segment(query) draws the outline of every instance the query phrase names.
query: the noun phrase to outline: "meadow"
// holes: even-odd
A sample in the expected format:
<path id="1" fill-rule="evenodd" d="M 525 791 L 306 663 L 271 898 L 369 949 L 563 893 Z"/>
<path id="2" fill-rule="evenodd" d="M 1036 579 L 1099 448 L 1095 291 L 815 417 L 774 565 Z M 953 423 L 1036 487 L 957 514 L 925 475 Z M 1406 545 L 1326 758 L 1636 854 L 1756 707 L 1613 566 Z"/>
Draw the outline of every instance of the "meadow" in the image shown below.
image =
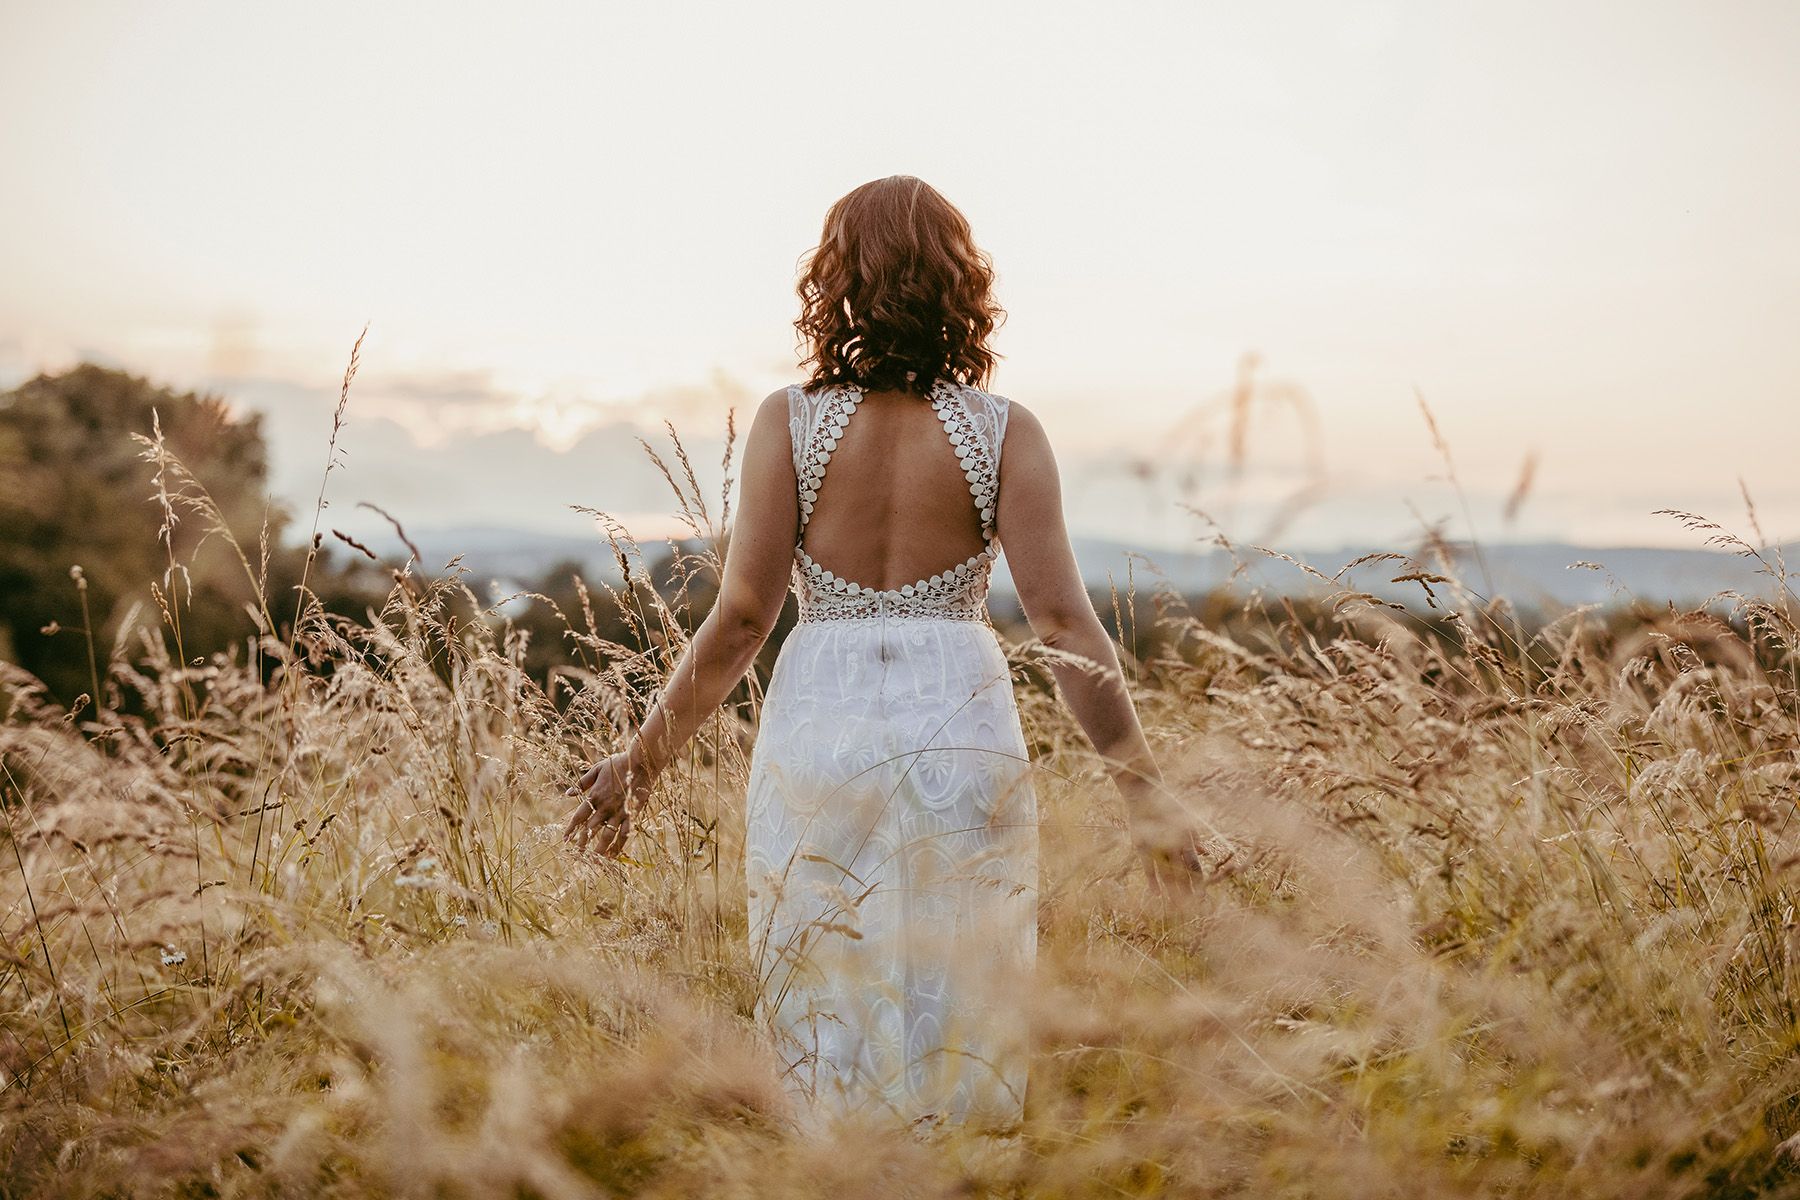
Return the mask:
<path id="1" fill-rule="evenodd" d="M 1038 987 L 1015 1000 L 1035 1046 L 1025 1126 L 1012 1139 L 857 1126 L 824 1140 L 797 1135 L 757 1024 L 746 944 L 741 803 L 760 696 L 752 679 L 667 775 L 624 861 L 584 858 L 560 840 L 566 785 L 629 729 L 684 644 L 722 552 L 721 523 L 679 454 L 665 465 L 679 504 L 709 548 L 676 558 L 684 588 L 650 587 L 642 549 L 614 530 L 625 585 L 588 588 L 560 620 L 570 664 L 539 676 L 523 669 L 528 638 L 449 565 L 396 563 L 386 601 L 353 618 L 265 587 L 267 544 L 228 528 L 205 490 L 152 434 L 142 448 L 168 526 L 198 523 L 231 548 L 257 593 L 236 651 L 191 657 L 183 650 L 181 561 L 154 584 L 155 612 L 110 646 L 88 637 L 91 694 L 64 708 L 21 669 L 0 663 L 0 763 L 7 859 L 0 1017 L 0 1172 L 5 1196 L 746 1196 L 1714 1197 L 1800 1194 L 1787 1140 L 1800 1130 L 1796 900 L 1800 871 L 1800 630 L 1784 563 L 1768 555 L 1771 590 L 1689 610 L 1580 610 L 1529 619 L 1456 579 L 1447 554 L 1393 556 L 1420 599 L 1406 608 L 1319 577 L 1323 600 L 1302 608 L 1247 586 L 1195 601 L 1158 587 L 1148 567 L 1106 599 L 1148 733 L 1206 850 L 1200 887 L 1175 897 L 1150 889 L 1128 846 L 1117 799 L 1049 684 L 1042 645 L 1005 629 L 1043 819 Z M 1763 550 L 1694 515 L 1693 534 L 1762 560 Z M 599 632 L 608 610 L 639 632 L 628 644 Z"/>

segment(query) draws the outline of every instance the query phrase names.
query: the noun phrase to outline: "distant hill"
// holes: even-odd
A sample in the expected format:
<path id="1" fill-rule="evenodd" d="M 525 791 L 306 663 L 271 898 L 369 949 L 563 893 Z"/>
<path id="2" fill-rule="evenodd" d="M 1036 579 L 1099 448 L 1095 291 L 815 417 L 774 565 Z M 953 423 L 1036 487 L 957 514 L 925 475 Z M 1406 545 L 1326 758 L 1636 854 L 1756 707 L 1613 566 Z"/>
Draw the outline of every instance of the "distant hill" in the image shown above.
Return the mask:
<path id="1" fill-rule="evenodd" d="M 1695 603 L 1725 590 L 1772 595 L 1779 585 L 1752 560 L 1720 550 L 1585 546 L 1563 543 L 1506 543 L 1453 549 L 1454 574 L 1479 595 L 1504 595 L 1519 607 L 1562 606 L 1638 599 L 1654 603 Z M 1182 592 L 1203 592 L 1223 585 L 1237 565 L 1226 552 L 1133 551 L 1115 542 L 1076 539 L 1077 560 L 1089 584 L 1125 583 L 1128 561 L 1142 589 L 1154 585 L 1144 577 L 1161 575 Z M 1345 546 L 1334 549 L 1285 552 L 1324 575 L 1333 577 L 1357 559 L 1382 551 L 1408 554 L 1414 561 L 1382 560 L 1352 568 L 1343 574 L 1344 584 L 1388 599 L 1423 604 L 1425 593 L 1419 581 L 1393 582 L 1397 576 L 1420 570 L 1446 575 L 1436 557 L 1422 554 L 1420 547 Z M 1320 594 L 1331 587 L 1287 561 L 1240 546 L 1238 556 L 1246 564 L 1236 586 L 1261 586 L 1280 595 Z M 1800 543 L 1784 547 L 1787 562 L 1800 574 Z M 1788 587 L 1800 589 L 1800 579 L 1789 579 Z M 1773 548 L 1764 554 L 1773 562 L 1777 553 Z"/>
<path id="2" fill-rule="evenodd" d="M 1557 606 L 1639 599 L 1654 603 L 1693 603 L 1725 590 L 1772 595 L 1777 585 L 1751 560 L 1718 550 L 1583 546 L 1563 543 L 1507 543 L 1455 549 L 1459 577 L 1477 593 L 1506 595 L 1520 607 Z M 611 548 L 599 537 L 570 537 L 508 528 L 471 526 L 410 531 L 430 569 L 437 570 L 458 554 L 477 581 L 500 580 L 503 590 L 535 580 L 558 561 L 578 562 L 589 580 L 617 581 L 618 573 Z M 1183 592 L 1196 593 L 1218 588 L 1231 577 L 1235 563 L 1223 550 L 1139 550 L 1104 539 L 1076 538 L 1077 561 L 1089 586 L 1126 585 L 1128 568 L 1145 592 L 1161 577 Z M 1259 586 L 1275 594 L 1318 594 L 1328 587 L 1289 562 L 1239 547 L 1245 566 L 1238 587 Z M 1346 572 L 1345 583 L 1388 599 L 1423 605 L 1424 593 L 1418 582 L 1393 583 L 1394 577 L 1419 568 L 1441 574 L 1435 559 L 1417 559 L 1418 567 L 1396 560 L 1368 563 Z M 1345 547 L 1286 552 L 1329 577 L 1357 558 L 1383 550 L 1418 555 L 1418 547 Z M 371 548 L 386 556 L 406 557 L 406 548 L 391 534 L 370 540 Z M 1011 593 L 1012 585 L 1003 557 L 995 576 L 996 593 Z M 1800 573 L 1800 543 L 1784 547 L 1788 562 Z M 648 541 L 645 552 L 655 556 L 666 544 Z M 1788 584 L 1800 591 L 1800 579 Z"/>

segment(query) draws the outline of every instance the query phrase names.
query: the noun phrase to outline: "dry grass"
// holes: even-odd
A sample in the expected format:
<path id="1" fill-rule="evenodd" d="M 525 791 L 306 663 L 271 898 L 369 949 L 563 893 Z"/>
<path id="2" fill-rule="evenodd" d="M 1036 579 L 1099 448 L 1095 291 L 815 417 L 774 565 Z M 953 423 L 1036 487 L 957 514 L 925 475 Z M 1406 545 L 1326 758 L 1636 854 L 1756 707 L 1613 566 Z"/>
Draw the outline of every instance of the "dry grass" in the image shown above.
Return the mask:
<path id="1" fill-rule="evenodd" d="M 745 940 L 740 809 L 756 695 L 719 716 L 659 788 L 655 811 L 624 865 L 580 860 L 554 838 L 566 784 L 588 756 L 615 745 L 678 652 L 694 615 L 645 586 L 634 546 L 616 542 L 633 583 L 595 592 L 567 624 L 577 666 L 543 681 L 523 673 L 521 638 L 502 621 L 459 622 L 452 599 L 480 608 L 460 582 L 400 572 L 384 606 L 357 622 L 329 616 L 303 595 L 295 634 L 283 641 L 265 596 L 244 654 L 190 663 L 179 649 L 179 563 L 158 590 L 163 622 L 95 663 L 96 697 L 73 713 L 47 706 L 33 680 L 0 664 L 6 858 L 0 1148 L 6 1195 L 881 1196 L 1719 1196 L 1793 1193 L 1777 1144 L 1796 1129 L 1797 690 L 1794 613 L 1784 604 L 1737 597 L 1732 615 L 1668 613 L 1619 635 L 1585 611 L 1530 632 L 1426 562 L 1397 564 L 1433 596 L 1437 624 L 1341 589 L 1323 620 L 1200 621 L 1173 596 L 1124 596 L 1124 620 L 1158 627 L 1167 649 L 1131 670 L 1146 727 L 1209 843 L 1208 883 L 1192 904 L 1154 900 L 1131 865 L 1114 800 L 1067 716 L 1040 684 L 1039 646 L 1011 646 L 1044 816 L 1039 989 L 1018 1002 L 1036 1044 L 1026 1129 L 1012 1145 L 859 1128 L 823 1144 L 794 1136 L 756 1026 Z M 204 490 L 150 441 L 170 520 L 209 519 Z M 607 643 L 594 632 L 593 604 L 630 613 L 650 651 Z M 669 473 L 702 533 L 713 528 L 683 455 Z M 716 571 L 717 546 L 682 569 Z"/>

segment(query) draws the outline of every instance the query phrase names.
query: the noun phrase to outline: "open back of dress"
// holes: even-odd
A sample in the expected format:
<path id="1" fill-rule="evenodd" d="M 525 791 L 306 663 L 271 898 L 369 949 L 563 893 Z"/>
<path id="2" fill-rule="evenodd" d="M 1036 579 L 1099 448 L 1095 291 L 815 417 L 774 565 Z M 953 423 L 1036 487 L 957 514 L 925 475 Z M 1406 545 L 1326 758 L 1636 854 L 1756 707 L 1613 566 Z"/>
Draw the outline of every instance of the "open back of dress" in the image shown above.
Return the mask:
<path id="1" fill-rule="evenodd" d="M 858 387 L 790 388 L 789 409 L 801 514 L 794 575 L 801 619 L 782 646 L 765 699 L 748 788 L 746 850 L 751 958 L 760 975 L 759 1012 L 776 1036 L 792 1090 L 814 1111 L 850 1110 L 1007 1126 L 1022 1116 L 1028 1041 L 1020 989 L 1035 960 L 1037 831 L 1035 798 L 1008 666 L 986 612 L 1007 405 L 1005 398 L 940 380 L 928 398 L 961 467 L 983 542 L 980 550 L 910 584 L 878 589 L 838 576 L 803 547 L 833 452 L 864 396 Z"/>

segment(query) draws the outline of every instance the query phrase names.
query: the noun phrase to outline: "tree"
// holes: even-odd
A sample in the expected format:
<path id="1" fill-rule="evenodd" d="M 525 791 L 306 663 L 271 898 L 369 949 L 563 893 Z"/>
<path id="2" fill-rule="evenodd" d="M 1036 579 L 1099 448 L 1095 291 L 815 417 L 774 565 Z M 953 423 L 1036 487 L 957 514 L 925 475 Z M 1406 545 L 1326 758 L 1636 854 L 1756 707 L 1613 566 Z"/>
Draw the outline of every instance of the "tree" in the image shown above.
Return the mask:
<path id="1" fill-rule="evenodd" d="M 189 518 L 171 529 L 173 556 L 188 569 L 167 578 L 171 546 L 158 537 L 165 518 L 152 487 L 153 471 L 131 434 L 151 434 L 154 412 L 169 450 L 203 483 L 255 563 L 259 533 L 267 520 L 271 547 L 276 547 L 287 516 L 267 500 L 267 453 L 259 413 L 239 414 L 220 396 L 175 392 L 124 372 L 84 363 L 58 375 L 39 375 L 0 397 L 0 654 L 35 674 L 65 703 L 92 689 L 80 592 L 70 568 L 81 567 L 101 670 L 125 613 L 135 601 L 155 620 L 150 584 L 178 592 L 183 607 L 181 651 L 189 657 L 219 649 L 247 633 L 244 607 L 255 591 L 230 548 L 216 540 L 195 553 L 205 531 Z"/>

